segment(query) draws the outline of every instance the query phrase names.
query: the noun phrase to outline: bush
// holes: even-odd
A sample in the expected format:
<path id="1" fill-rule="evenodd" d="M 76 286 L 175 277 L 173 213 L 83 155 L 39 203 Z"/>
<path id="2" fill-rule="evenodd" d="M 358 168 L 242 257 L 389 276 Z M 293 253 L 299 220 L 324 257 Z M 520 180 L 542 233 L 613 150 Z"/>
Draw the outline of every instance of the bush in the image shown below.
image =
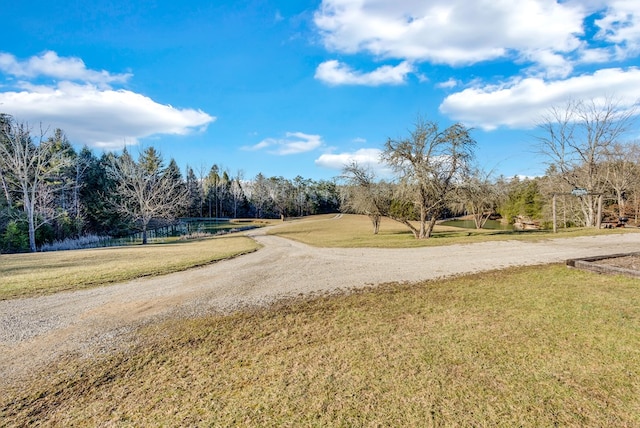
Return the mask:
<path id="1" fill-rule="evenodd" d="M 29 250 L 28 230 L 25 223 L 13 220 L 8 223 L 0 244 L 3 251 L 8 253 L 25 252 Z"/>
<path id="2" fill-rule="evenodd" d="M 78 238 L 69 238 L 59 241 L 55 241 L 52 243 L 46 243 L 41 246 L 39 251 L 45 252 L 50 251 L 72 250 L 92 248 L 107 246 L 112 237 L 106 236 L 89 235 Z"/>

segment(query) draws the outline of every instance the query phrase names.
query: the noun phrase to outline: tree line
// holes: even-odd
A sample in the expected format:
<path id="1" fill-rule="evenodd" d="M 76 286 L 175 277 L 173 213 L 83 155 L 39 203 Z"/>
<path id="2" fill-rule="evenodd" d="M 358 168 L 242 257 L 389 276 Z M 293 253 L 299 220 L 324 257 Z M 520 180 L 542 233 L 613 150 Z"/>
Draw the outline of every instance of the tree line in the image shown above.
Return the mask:
<path id="1" fill-rule="evenodd" d="M 256 176 L 246 180 L 239 172 L 234 175 L 217 165 L 197 168 L 187 167 L 184 175 L 173 158 L 167 163 L 154 147 L 148 147 L 135 156 L 125 149 L 121 154 L 107 153 L 97 156 L 86 146 L 77 153 L 62 130 L 34 129 L 8 115 L 0 115 L 0 252 L 35 251 L 44 243 L 92 234 L 117 237 L 141 231 L 145 243 L 147 230 L 169 224 L 179 218 L 281 218 L 342 211 L 367 215 L 371 220 L 374 234 L 379 232 L 381 217 L 388 217 L 405 225 L 417 239 L 429 239 L 438 220 L 466 215 L 481 229 L 491 217 L 549 229 L 552 217 L 562 227 L 580 226 L 595 227 L 604 219 L 615 225 L 626 219 L 637 224 L 640 211 L 640 146 L 637 140 L 626 140 L 637 113 L 635 108 L 624 108 L 610 99 L 571 102 L 552 109 L 540 119 L 537 149 L 549 164 L 544 176 L 535 178 L 497 177 L 477 165 L 472 130 L 459 123 L 443 128 L 438 123 L 418 118 L 406 138 L 386 140 L 381 160 L 392 169 L 393 175 L 385 179 L 356 163 L 345 166 L 342 175 L 334 180 Z"/>
<path id="2" fill-rule="evenodd" d="M 565 106 L 552 108 L 538 123 L 538 143 L 534 148 L 545 157 L 548 166 L 544 176 L 528 179 L 496 177 L 476 165 L 474 152 L 476 143 L 471 136 L 471 130 L 458 123 L 443 129 L 436 122 L 418 119 L 406 138 L 387 139 L 381 159 L 393 168 L 395 175 L 389 180 L 381 180 L 370 170 L 354 162 L 343 169 L 343 210 L 367 215 L 371 220 L 374 233 L 378 233 L 382 216 L 405 224 L 417 239 L 429 238 L 437 221 L 445 217 L 469 216 L 478 228 L 482 228 L 491 217 L 499 217 L 504 221 L 532 227 L 550 228 L 552 219 L 564 227 L 578 226 L 597 227 L 606 219 L 609 226 L 619 226 L 630 220 L 637 225 L 640 212 L 640 145 L 637 140 L 625 140 L 634 127 L 637 109 L 622 106 L 613 99 L 569 101 Z"/>
<path id="3" fill-rule="evenodd" d="M 306 179 L 299 176 L 292 180 L 281 177 L 268 177 L 260 174 L 246 181 L 240 173 L 232 175 L 215 164 L 208 169 L 187 167 L 184 175 L 173 158 L 167 163 L 155 148 L 147 147 L 136 156 L 126 149 L 120 154 L 109 152 L 97 156 L 87 146 L 77 152 L 60 128 L 50 132 L 42 128 L 36 129 L 5 114 L 0 115 L 0 252 L 35 251 L 46 243 L 90 235 L 120 237 L 141 231 L 144 243 L 149 229 L 169 224 L 182 217 L 211 218 L 263 218 L 300 216 L 338 211 L 340 199 L 336 184 L 330 181 Z"/>

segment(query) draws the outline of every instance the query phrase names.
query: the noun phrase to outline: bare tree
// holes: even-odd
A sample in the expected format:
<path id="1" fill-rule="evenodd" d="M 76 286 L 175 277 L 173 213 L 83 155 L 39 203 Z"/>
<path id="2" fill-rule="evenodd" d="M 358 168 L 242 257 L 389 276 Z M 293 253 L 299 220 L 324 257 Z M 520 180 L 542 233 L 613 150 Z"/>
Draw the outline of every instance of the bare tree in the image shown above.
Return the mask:
<path id="1" fill-rule="evenodd" d="M 312 183 L 312 180 L 308 179 L 304 179 L 302 176 L 298 175 L 293 179 L 292 183 L 294 195 L 293 196 L 293 202 L 296 211 L 296 215 L 301 217 L 310 211 L 309 207 L 311 198 L 310 192 Z"/>
<path id="2" fill-rule="evenodd" d="M 640 178 L 640 166 L 639 162 L 640 156 L 640 144 L 637 142 L 619 143 L 613 144 L 607 155 L 606 168 L 606 184 L 613 190 L 618 206 L 618 217 L 626 217 L 626 206 L 625 208 L 627 194 L 631 191 Z"/>
<path id="3" fill-rule="evenodd" d="M 267 181 L 268 191 L 269 197 L 280 218 L 284 221 L 286 215 L 289 209 L 292 205 L 293 187 L 291 182 L 285 178 L 280 176 L 278 177 L 270 177 Z"/>
<path id="4" fill-rule="evenodd" d="M 143 237 L 143 244 L 147 244 L 147 232 L 149 224 L 153 219 L 172 220 L 175 216 L 187 203 L 187 190 L 185 184 L 178 180 L 158 163 L 151 162 L 141 154 L 139 162 L 134 161 L 126 151 L 120 157 L 112 156 L 108 171 L 117 184 L 116 193 L 111 199 L 118 211 L 141 226 Z"/>
<path id="5" fill-rule="evenodd" d="M 496 185 L 491 181 L 490 174 L 477 169 L 475 169 L 467 176 L 458 188 L 459 201 L 468 213 L 472 215 L 476 229 L 482 229 L 493 213 L 494 215 L 500 199 L 500 194 Z"/>
<path id="6" fill-rule="evenodd" d="M 258 173 L 254 179 L 245 185 L 245 193 L 255 207 L 255 212 L 256 218 L 262 218 L 268 208 L 268 204 L 270 201 L 268 180 L 262 173 Z"/>
<path id="7" fill-rule="evenodd" d="M 542 132 L 539 138 L 540 152 L 548 158 L 550 164 L 556 168 L 563 180 L 573 188 L 585 189 L 584 195 L 580 195 L 581 206 L 585 226 L 590 227 L 598 225 L 597 212 L 597 198 L 607 190 L 605 161 L 614 144 L 630 129 L 636 112 L 636 108 L 624 108 L 620 103 L 608 98 L 604 101 L 593 99 L 586 101 L 570 101 L 563 107 L 553 107 L 540 121 L 538 127 Z"/>
<path id="8" fill-rule="evenodd" d="M 343 209 L 354 213 L 367 215 L 372 223 L 374 234 L 378 234 L 382 217 L 389 213 L 392 196 L 392 192 L 390 186 L 386 183 L 377 181 L 373 172 L 360 166 L 354 161 L 343 168 L 343 177 L 347 182 L 347 186 L 343 188 Z"/>
<path id="9" fill-rule="evenodd" d="M 47 215 L 47 202 L 52 200 L 51 193 L 56 185 L 59 172 L 71 163 L 67 152 L 63 150 L 55 150 L 55 140 L 46 138 L 47 132 L 41 128 L 40 133 L 34 140 L 29 126 L 25 123 L 19 123 L 7 116 L 3 116 L 0 128 L 0 171 L 2 171 L 2 179 L 8 201 L 11 202 L 10 189 L 16 189 L 17 200 L 22 206 L 28 223 L 29 247 L 32 252 L 36 252 L 36 230 L 43 225 L 51 221 L 54 214 Z"/>
<path id="10" fill-rule="evenodd" d="M 233 217 L 237 219 L 238 213 L 238 207 L 240 203 L 245 196 L 244 191 L 241 184 L 242 180 L 242 172 L 238 171 L 230 186 L 230 192 L 232 200 L 233 206 Z"/>
<path id="11" fill-rule="evenodd" d="M 471 138 L 469 129 L 457 123 L 441 131 L 436 122 L 429 122 L 419 118 L 408 138 L 397 140 L 389 139 L 386 143 L 382 158 L 400 174 L 402 195 L 399 199 L 401 210 L 391 208 L 392 218 L 405 224 L 413 233 L 417 239 L 429 238 L 437 220 L 442 214 L 458 182 L 469 167 L 476 141 Z M 412 203 L 418 213 L 419 229 L 411 223 L 410 212 L 407 208 L 407 203 Z"/>

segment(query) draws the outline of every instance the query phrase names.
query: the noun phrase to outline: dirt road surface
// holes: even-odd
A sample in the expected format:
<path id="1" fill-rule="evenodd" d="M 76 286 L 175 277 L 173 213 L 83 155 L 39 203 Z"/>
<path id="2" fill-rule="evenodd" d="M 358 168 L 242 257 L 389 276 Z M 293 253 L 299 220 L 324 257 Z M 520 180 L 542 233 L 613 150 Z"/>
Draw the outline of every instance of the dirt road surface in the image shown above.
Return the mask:
<path id="1" fill-rule="evenodd" d="M 640 251 L 640 233 L 604 236 L 540 240 L 536 242 L 506 241 L 412 249 L 338 249 L 316 248 L 275 236 L 267 235 L 263 229 L 247 233 L 265 247 L 256 252 L 203 267 L 164 276 L 137 280 L 120 284 L 41 297 L 0 301 L 0 387 L 18 382 L 31 373 L 46 366 L 65 354 L 87 356 L 119 350 L 135 341 L 135 332 L 141 326 L 174 316 L 195 316 L 219 312 L 226 312 L 246 306 L 264 305 L 284 297 L 355 288 L 389 282 L 411 282 L 522 265 L 534 265 L 559 262 L 572 258 Z"/>

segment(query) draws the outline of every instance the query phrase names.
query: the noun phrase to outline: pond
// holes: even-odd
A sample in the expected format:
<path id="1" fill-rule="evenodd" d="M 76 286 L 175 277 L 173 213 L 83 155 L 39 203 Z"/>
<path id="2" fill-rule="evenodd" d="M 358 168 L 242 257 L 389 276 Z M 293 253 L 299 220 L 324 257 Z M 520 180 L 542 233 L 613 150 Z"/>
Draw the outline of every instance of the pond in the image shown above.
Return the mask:
<path id="1" fill-rule="evenodd" d="M 475 222 L 472 220 L 461 220 L 457 219 L 455 220 L 449 220 L 439 223 L 443 225 L 469 229 L 476 229 Z M 514 230 L 513 225 L 508 224 L 504 224 L 499 221 L 495 220 L 489 220 L 484 224 L 484 229 L 497 230 Z"/>
<path id="2" fill-rule="evenodd" d="M 158 240 L 162 241 L 168 238 L 174 238 L 183 237 L 195 234 L 218 235 L 230 232 L 252 229 L 258 226 L 251 222 L 246 222 L 242 223 L 236 222 L 232 222 L 227 219 L 195 219 L 187 218 L 181 220 L 176 224 L 147 230 L 147 234 L 149 242 Z M 142 242 L 142 232 L 135 233 L 123 238 L 116 238 L 112 240 L 108 246 L 130 245 Z"/>

